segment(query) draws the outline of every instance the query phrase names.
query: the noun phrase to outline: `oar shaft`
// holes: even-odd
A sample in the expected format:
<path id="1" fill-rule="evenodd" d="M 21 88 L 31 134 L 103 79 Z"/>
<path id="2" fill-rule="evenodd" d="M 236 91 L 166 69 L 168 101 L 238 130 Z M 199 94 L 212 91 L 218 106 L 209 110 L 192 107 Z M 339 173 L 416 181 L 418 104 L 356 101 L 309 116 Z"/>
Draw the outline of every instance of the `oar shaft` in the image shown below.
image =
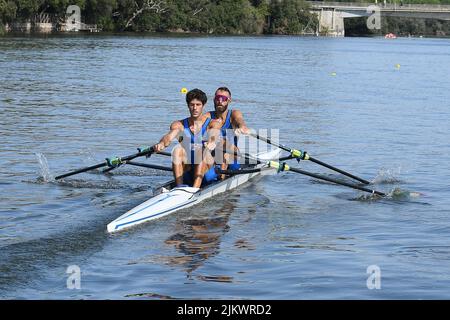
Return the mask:
<path id="1" fill-rule="evenodd" d="M 108 160 L 106 161 L 92 166 L 79 169 L 70 172 L 59 176 L 55 177 L 55 180 L 57 180 L 77 174 L 92 170 L 93 170 L 106 166 L 108 166 Z M 153 153 L 153 148 L 148 148 L 147 150 L 141 151 L 135 154 L 130 155 L 123 157 L 119 159 L 121 162 L 125 162 L 133 159 L 139 157 L 144 156 L 150 153 Z"/>
<path id="2" fill-rule="evenodd" d="M 386 196 L 386 194 L 381 192 L 356 185 L 324 176 L 319 175 L 312 173 L 296 168 L 289 168 L 289 171 L 297 172 L 298 173 L 318 179 L 323 180 L 334 183 L 340 185 L 346 186 L 351 188 L 375 194 L 382 196 Z"/>
<path id="3" fill-rule="evenodd" d="M 121 160 L 125 162 L 126 161 L 132 160 L 138 157 L 144 156 L 150 153 L 150 154 L 153 153 L 153 148 L 151 148 L 148 150 L 139 152 L 135 154 L 124 157 L 121 158 Z"/>
<path id="4" fill-rule="evenodd" d="M 165 156 L 169 156 L 170 158 L 171 154 L 172 153 L 162 151 L 158 153 L 155 154 L 157 154 Z M 103 169 L 103 173 L 107 173 L 117 168 L 118 167 L 110 167 L 104 170 Z M 150 152 L 144 152 L 143 156 L 144 155 L 146 155 Z M 126 161 L 123 161 L 129 164 L 129 159 L 128 161 L 124 160 Z M 122 160 L 127 159 L 125 158 L 127 157 L 123 158 L 122 159 Z M 135 157 L 130 159 L 131 160 L 135 158 L 137 157 Z"/>
<path id="5" fill-rule="evenodd" d="M 127 161 L 126 164 L 142 167 L 154 169 L 165 171 L 173 171 L 172 168 L 158 165 L 141 163 L 132 161 Z"/>
<path id="6" fill-rule="evenodd" d="M 253 169 L 249 169 L 233 170 L 224 170 L 220 169 L 216 170 L 218 174 L 235 175 L 244 174 L 255 173 L 263 171 L 262 168 L 257 168 Z"/>
<path id="7" fill-rule="evenodd" d="M 173 155 L 169 152 L 166 152 L 162 151 L 158 153 L 154 153 L 157 154 L 171 157 Z"/>
<path id="8" fill-rule="evenodd" d="M 337 172 L 351 178 L 361 182 L 365 184 L 370 184 L 370 182 L 362 178 L 356 176 L 345 171 L 330 165 L 312 157 L 308 155 L 306 159 L 320 165 Z M 269 144 L 270 144 L 291 153 L 296 152 L 300 152 L 297 150 L 292 149 L 280 144 L 272 142 L 269 138 L 259 136 L 258 134 L 250 133 L 250 135 Z M 306 152 L 301 152 L 301 154 L 305 154 L 306 156 Z"/>
<path id="9" fill-rule="evenodd" d="M 107 166 L 106 160 L 104 163 L 102 163 L 92 166 L 83 168 L 61 175 L 55 177 L 55 180 L 57 180 L 74 175 L 80 173 L 85 172 L 90 170 L 94 170 L 102 167 Z"/>
<path id="10" fill-rule="evenodd" d="M 309 161 L 311 161 L 315 163 L 325 167 L 342 174 L 356 180 L 361 182 L 365 184 L 370 184 L 370 182 L 362 178 L 358 177 L 340 169 L 323 162 L 310 156 L 309 159 Z"/>
<path id="11" fill-rule="evenodd" d="M 298 173 L 318 179 L 326 181 L 340 185 L 363 191 L 381 196 L 388 196 L 384 193 L 379 191 L 373 190 L 360 186 L 349 183 L 335 179 L 305 171 L 301 169 L 296 168 L 286 167 L 289 168 L 285 171 L 290 171 Z M 248 154 L 242 154 L 238 153 L 238 156 L 247 160 L 251 160 Z M 283 169 L 282 164 L 276 162 L 275 168 Z M 255 169 L 250 169 L 251 171 L 256 170 L 254 172 L 262 171 L 263 168 Z M 273 167 L 271 164 L 275 162 L 271 162 L 269 162 L 269 167 Z M 257 160 L 257 163 L 264 163 L 263 161 Z M 243 169 L 245 170 L 241 170 L 241 173 L 243 173 L 247 170 Z M 232 169 L 227 171 L 233 171 Z M 228 174 L 225 171 L 224 174 Z M 229 173 L 232 174 L 232 172 Z M 236 174 L 238 173 L 233 173 Z"/>

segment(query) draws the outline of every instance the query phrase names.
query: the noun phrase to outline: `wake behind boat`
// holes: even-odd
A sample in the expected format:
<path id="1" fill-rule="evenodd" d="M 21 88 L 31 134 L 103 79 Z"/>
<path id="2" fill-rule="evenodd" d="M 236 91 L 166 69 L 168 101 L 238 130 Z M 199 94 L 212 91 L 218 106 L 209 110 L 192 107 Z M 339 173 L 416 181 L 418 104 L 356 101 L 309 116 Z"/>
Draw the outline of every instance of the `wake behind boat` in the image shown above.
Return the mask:
<path id="1" fill-rule="evenodd" d="M 107 225 L 107 229 L 110 233 L 119 231 L 128 228 L 156 219 L 160 218 L 175 212 L 195 205 L 218 194 L 232 190 L 260 175 L 262 171 L 232 175 L 222 180 L 217 181 L 200 189 L 189 187 L 175 187 L 174 181 L 169 182 L 158 190 L 153 197 L 122 215 Z M 269 161 L 278 159 L 281 153 L 281 149 L 277 148 L 266 152 L 255 154 L 254 158 L 266 162 L 257 164 L 243 166 L 243 173 L 249 169 L 263 169 Z M 274 172 L 276 171 L 269 167 L 266 169 Z"/>

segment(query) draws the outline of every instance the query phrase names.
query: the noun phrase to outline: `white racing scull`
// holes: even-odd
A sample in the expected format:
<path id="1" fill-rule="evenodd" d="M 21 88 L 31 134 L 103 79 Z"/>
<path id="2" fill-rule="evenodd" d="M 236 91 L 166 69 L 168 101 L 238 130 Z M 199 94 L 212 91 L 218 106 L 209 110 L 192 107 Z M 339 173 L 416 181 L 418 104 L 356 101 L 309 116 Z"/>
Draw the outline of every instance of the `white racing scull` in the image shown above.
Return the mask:
<path id="1" fill-rule="evenodd" d="M 256 172 L 233 175 L 208 185 L 200 189 L 189 187 L 175 187 L 172 180 L 158 190 L 153 197 L 122 215 L 107 225 L 107 229 L 110 233 L 122 230 L 156 219 L 163 217 L 176 211 L 194 206 L 204 200 L 212 197 L 218 194 L 231 190 L 260 175 L 260 171 Z M 269 151 L 253 155 L 254 158 L 263 161 L 277 160 L 281 153 L 281 149 L 276 148 Z M 261 163 L 242 166 L 246 169 L 255 169 L 264 167 L 266 164 Z M 275 173 L 275 169 L 268 168 Z"/>

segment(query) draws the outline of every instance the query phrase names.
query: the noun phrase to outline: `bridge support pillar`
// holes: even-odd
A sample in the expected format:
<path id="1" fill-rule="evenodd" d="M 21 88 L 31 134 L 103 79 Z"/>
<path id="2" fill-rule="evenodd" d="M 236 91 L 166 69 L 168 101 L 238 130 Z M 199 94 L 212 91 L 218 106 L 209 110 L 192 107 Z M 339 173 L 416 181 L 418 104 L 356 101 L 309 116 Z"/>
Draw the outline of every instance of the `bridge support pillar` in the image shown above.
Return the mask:
<path id="1" fill-rule="evenodd" d="M 344 20 L 342 12 L 337 11 L 333 8 L 323 8 L 318 12 L 319 18 L 319 32 L 321 35 L 339 37 L 343 37 L 345 34 L 344 24 Z"/>

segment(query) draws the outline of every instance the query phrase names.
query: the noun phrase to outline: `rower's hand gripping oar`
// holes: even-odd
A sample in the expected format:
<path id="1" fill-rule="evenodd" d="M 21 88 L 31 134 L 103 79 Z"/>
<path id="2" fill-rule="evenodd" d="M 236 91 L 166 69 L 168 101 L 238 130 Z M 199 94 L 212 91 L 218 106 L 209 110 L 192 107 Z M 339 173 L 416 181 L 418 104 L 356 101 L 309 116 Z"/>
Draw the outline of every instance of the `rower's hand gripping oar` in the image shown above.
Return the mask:
<path id="1" fill-rule="evenodd" d="M 54 177 L 56 181 L 57 180 L 77 174 L 97 169 L 103 167 L 115 168 L 119 166 L 127 161 L 134 159 L 138 157 L 145 156 L 154 152 L 153 147 L 150 147 L 143 150 L 139 150 L 138 153 L 127 156 L 121 158 L 121 157 L 106 158 L 104 162 L 91 166 L 75 170 L 65 174 Z"/>
<path id="2" fill-rule="evenodd" d="M 268 138 L 259 136 L 259 135 L 254 133 L 250 133 L 250 135 L 260 140 L 277 147 L 290 153 L 292 157 L 297 159 L 298 161 L 303 160 L 308 160 L 320 165 L 337 172 L 344 175 L 361 182 L 365 184 L 370 184 L 370 182 L 366 180 L 351 174 L 347 172 L 335 167 L 321 161 L 312 157 L 305 151 L 298 150 L 289 148 L 281 144 L 274 143 Z"/>
<path id="3" fill-rule="evenodd" d="M 379 191 L 373 190 L 357 185 L 349 183 L 335 179 L 320 175 L 309 172 L 296 168 L 291 168 L 285 163 L 280 164 L 279 162 L 274 161 L 270 161 L 268 164 L 269 167 L 274 168 L 278 170 L 278 172 L 285 171 L 289 171 L 294 172 L 308 176 L 318 179 L 326 181 L 340 185 L 363 191 L 381 196 L 387 196 L 387 194 Z"/>

